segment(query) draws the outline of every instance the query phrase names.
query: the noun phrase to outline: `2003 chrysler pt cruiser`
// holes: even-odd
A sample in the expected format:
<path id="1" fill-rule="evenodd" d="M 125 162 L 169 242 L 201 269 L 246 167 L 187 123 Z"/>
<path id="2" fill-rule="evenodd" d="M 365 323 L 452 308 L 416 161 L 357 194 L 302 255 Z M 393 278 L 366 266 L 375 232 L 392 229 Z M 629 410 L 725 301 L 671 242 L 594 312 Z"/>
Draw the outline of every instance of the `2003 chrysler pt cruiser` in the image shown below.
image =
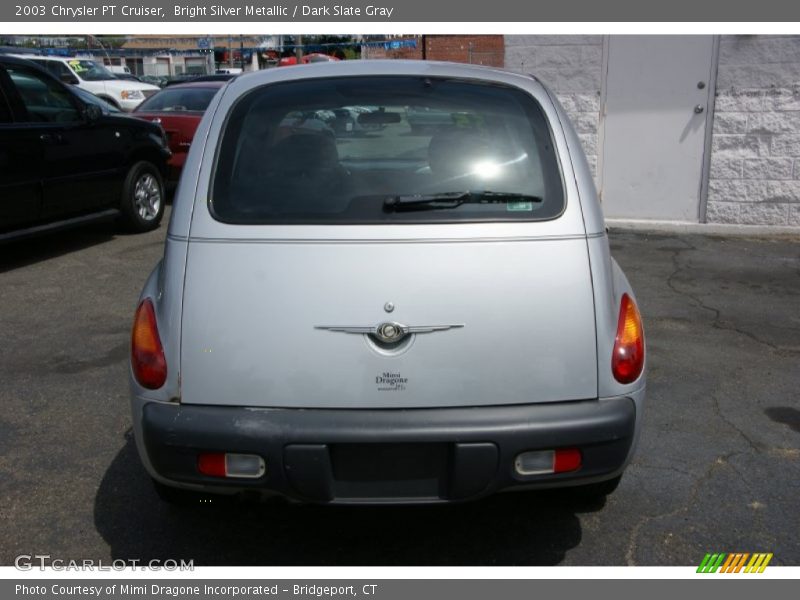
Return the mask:
<path id="1" fill-rule="evenodd" d="M 633 291 L 611 256 L 593 181 L 578 139 L 555 97 L 534 77 L 479 67 L 429 62 L 352 61 L 259 72 L 235 78 L 217 93 L 196 133 L 176 196 L 163 257 L 143 289 L 132 332 L 131 381 L 134 430 L 140 456 L 163 498 L 178 500 L 198 494 L 250 492 L 318 503 L 424 503 L 469 500 L 504 490 L 570 487 L 584 494 L 603 495 L 614 490 L 635 446 L 645 397 L 644 334 Z"/>

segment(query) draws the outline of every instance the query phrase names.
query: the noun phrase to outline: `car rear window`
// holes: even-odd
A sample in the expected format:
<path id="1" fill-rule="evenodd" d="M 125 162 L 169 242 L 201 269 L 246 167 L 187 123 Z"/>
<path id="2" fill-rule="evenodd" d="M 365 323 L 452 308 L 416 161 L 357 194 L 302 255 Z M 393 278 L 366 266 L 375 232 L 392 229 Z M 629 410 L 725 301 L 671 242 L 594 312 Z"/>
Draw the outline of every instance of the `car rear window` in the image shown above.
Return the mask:
<path id="1" fill-rule="evenodd" d="M 234 224 L 410 223 L 539 220 L 555 218 L 563 211 L 565 201 L 561 176 L 547 119 L 535 99 L 515 87 L 454 79 L 398 76 L 394 77 L 348 77 L 304 80 L 268 85 L 249 92 L 236 103 L 227 118 L 216 155 L 210 206 L 215 219 Z"/>
<path id="2" fill-rule="evenodd" d="M 146 100 L 137 107 L 136 112 L 204 112 L 217 92 L 217 88 L 174 88 L 160 91 Z"/>

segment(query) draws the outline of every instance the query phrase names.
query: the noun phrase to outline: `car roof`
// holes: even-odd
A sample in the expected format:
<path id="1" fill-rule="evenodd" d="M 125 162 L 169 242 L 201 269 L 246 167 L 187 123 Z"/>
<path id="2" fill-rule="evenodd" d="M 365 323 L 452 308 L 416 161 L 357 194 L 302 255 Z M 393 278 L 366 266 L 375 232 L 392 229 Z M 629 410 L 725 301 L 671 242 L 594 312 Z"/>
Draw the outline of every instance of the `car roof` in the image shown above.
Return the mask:
<path id="1" fill-rule="evenodd" d="M 532 75 L 491 67 L 460 63 L 420 60 L 390 60 L 349 60 L 334 62 L 309 63 L 291 68 L 271 68 L 243 74 L 231 80 L 224 89 L 221 105 L 228 111 L 228 104 L 238 97 L 264 85 L 296 81 L 310 81 L 315 79 L 373 77 L 394 77 L 403 76 L 454 79 L 488 84 L 507 85 L 523 89 L 544 99 L 551 93 L 539 79 Z"/>
<path id="2" fill-rule="evenodd" d="M 65 57 L 61 56 L 56 56 L 33 54 L 4 54 L 0 53 L 0 59 L 15 59 L 29 62 L 27 64 L 35 63 L 46 60 L 52 60 L 66 63 L 70 61 L 83 61 L 98 62 L 90 58 Z"/>
<path id="3" fill-rule="evenodd" d="M 15 55 L 7 54 L 0 54 L 0 62 L 10 64 L 15 64 L 28 66 L 32 64 L 32 62 L 30 59 L 35 57 L 35 55 L 31 55 L 31 57 L 24 57 Z M 35 65 L 37 69 L 42 69 L 42 67 L 38 65 Z"/>
<path id="4" fill-rule="evenodd" d="M 37 71 L 45 74 L 49 77 L 57 80 L 56 77 L 41 65 L 27 58 L 5 54 L 0 54 L 0 64 L 18 65 L 36 69 Z"/>
<path id="5" fill-rule="evenodd" d="M 526 87 L 538 87 L 542 84 L 536 77 L 495 67 L 440 61 L 383 59 L 381 60 L 351 60 L 310 63 L 294 68 L 267 69 L 241 74 L 231 81 L 229 88 L 233 93 L 241 93 L 248 89 L 267 83 L 333 77 L 386 76 L 420 76 L 458 78 L 516 85 Z"/>
<path id="6" fill-rule="evenodd" d="M 56 60 L 61 61 L 84 60 L 92 60 L 91 58 L 87 58 L 69 57 L 50 55 L 42 55 L 36 54 L 31 56 L 28 58 L 39 60 Z"/>

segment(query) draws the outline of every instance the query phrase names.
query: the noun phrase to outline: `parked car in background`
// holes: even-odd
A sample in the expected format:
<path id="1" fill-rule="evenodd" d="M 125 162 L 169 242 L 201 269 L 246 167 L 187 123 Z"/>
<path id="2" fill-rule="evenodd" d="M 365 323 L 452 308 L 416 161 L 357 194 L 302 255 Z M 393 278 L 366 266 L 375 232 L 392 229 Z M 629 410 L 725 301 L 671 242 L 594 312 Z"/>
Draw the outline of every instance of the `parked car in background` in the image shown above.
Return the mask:
<path id="1" fill-rule="evenodd" d="M 166 84 L 169 78 L 165 76 L 145 75 L 138 76 L 142 82 L 153 85 L 162 89 Z"/>
<path id="2" fill-rule="evenodd" d="M 186 74 L 169 78 L 162 87 L 166 87 L 184 83 L 197 82 L 203 82 L 218 81 L 222 82 L 227 81 L 237 76 L 235 74 L 225 73 L 219 73 L 202 75 L 192 74 Z"/>
<path id="3" fill-rule="evenodd" d="M 219 81 L 221 82 L 228 81 L 236 77 L 236 74 L 226 73 L 217 73 L 213 74 L 199 75 L 193 77 L 190 81 L 193 82 L 202 82 Z"/>
<path id="4" fill-rule="evenodd" d="M 168 77 L 167 76 L 163 87 L 189 82 L 195 79 L 196 75 L 183 73 L 185 74 L 173 75 Z"/>
<path id="5" fill-rule="evenodd" d="M 370 132 L 379 131 L 385 127 L 386 123 L 378 120 L 370 120 L 370 116 L 378 111 L 378 107 L 352 106 L 345 106 L 333 109 L 316 111 L 314 117 L 324 122 L 335 131 L 337 135 L 345 136 L 350 135 L 359 136 Z"/>
<path id="6" fill-rule="evenodd" d="M 453 127 L 458 124 L 458 119 L 469 119 L 471 115 L 455 113 L 433 107 L 419 106 L 408 106 L 406 109 L 406 118 L 412 134 L 417 135 L 433 134 L 438 131 L 445 130 Z"/>
<path id="7" fill-rule="evenodd" d="M 163 215 L 165 199 L 163 176 L 170 153 L 163 130 L 157 125 L 132 118 L 86 91 L 63 84 L 36 63 L 13 57 L 0 56 L 0 240 L 5 241 L 103 218 L 119 218 L 130 231 L 148 231 L 158 226 Z"/>
<path id="8" fill-rule="evenodd" d="M 172 154 L 168 162 L 167 182 L 171 184 L 177 183 L 184 163 L 198 125 L 211 100 L 220 88 L 224 85 L 225 81 L 214 80 L 205 82 L 176 84 L 168 86 L 144 102 L 133 112 L 133 116 L 159 124 L 166 133 Z"/>
<path id="9" fill-rule="evenodd" d="M 300 64 L 307 64 L 325 62 L 337 62 L 342 60 L 336 57 L 319 53 L 311 53 L 307 54 L 304 54 L 301 59 Z M 299 64 L 296 56 L 287 56 L 279 59 L 278 64 L 279 67 L 292 66 Z"/>
<path id="10" fill-rule="evenodd" d="M 341 60 L 339 58 L 334 56 L 328 55 L 321 53 L 307 53 L 302 58 L 302 63 L 307 64 L 325 62 L 338 62 Z"/>
<path id="11" fill-rule="evenodd" d="M 18 57 L 35 62 L 49 71 L 62 82 L 78 86 L 102 98 L 126 112 L 131 111 L 144 100 L 158 91 L 158 87 L 150 84 L 137 81 L 124 81 L 117 78 L 114 74 L 101 64 L 89 59 L 69 58 L 50 56 L 28 55 L 22 55 Z"/>
<path id="12" fill-rule="evenodd" d="M 104 114 L 125 114 L 119 108 L 99 97 L 81 88 L 75 86 L 71 88 L 77 96 L 87 104 L 95 104 L 100 108 Z"/>
<path id="13" fill-rule="evenodd" d="M 164 499 L 191 502 L 194 494 L 282 495 L 298 501 L 325 504 L 439 503 L 471 500 L 504 491 L 568 487 L 581 496 L 600 497 L 614 491 L 634 451 L 642 419 L 645 391 L 645 340 L 632 288 L 611 255 L 593 177 L 578 137 L 554 95 L 534 77 L 472 65 L 399 61 L 352 61 L 254 73 L 238 77 L 216 94 L 197 132 L 175 202 L 163 256 L 143 288 L 132 331 L 130 383 L 134 434 L 140 457 Z M 352 106 L 375 107 L 358 118 L 381 127 L 360 138 L 290 120 L 320 123 L 319 116 Z M 460 116 L 424 135 L 409 135 L 407 105 Z"/>
<path id="14" fill-rule="evenodd" d="M 136 76 L 131 74 L 121 73 L 115 73 L 115 77 L 120 80 L 127 81 L 132 81 L 141 82 L 140 78 Z"/>

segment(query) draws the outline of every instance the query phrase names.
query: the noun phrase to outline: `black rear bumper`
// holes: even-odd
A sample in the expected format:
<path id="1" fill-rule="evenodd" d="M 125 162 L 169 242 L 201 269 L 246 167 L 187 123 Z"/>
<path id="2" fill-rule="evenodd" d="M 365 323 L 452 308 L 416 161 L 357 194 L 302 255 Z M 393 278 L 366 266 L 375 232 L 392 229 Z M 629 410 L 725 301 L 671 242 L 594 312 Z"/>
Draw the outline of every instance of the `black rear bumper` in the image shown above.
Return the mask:
<path id="1" fill-rule="evenodd" d="M 328 503 L 389 502 L 441 502 L 473 499 L 515 486 L 548 487 L 611 476 L 623 467 L 634 439 L 636 412 L 634 401 L 628 398 L 593 400 L 547 404 L 489 407 L 389 410 L 263 409 L 154 403 L 144 404 L 142 419 L 143 443 L 154 472 L 170 481 L 275 493 L 303 501 Z M 260 455 L 266 462 L 266 474 L 258 479 L 224 479 L 203 475 L 197 471 L 197 454 L 217 451 Z M 568 473 L 522 476 L 515 472 L 514 460 L 521 451 L 578 447 L 582 453 L 581 469 Z"/>

